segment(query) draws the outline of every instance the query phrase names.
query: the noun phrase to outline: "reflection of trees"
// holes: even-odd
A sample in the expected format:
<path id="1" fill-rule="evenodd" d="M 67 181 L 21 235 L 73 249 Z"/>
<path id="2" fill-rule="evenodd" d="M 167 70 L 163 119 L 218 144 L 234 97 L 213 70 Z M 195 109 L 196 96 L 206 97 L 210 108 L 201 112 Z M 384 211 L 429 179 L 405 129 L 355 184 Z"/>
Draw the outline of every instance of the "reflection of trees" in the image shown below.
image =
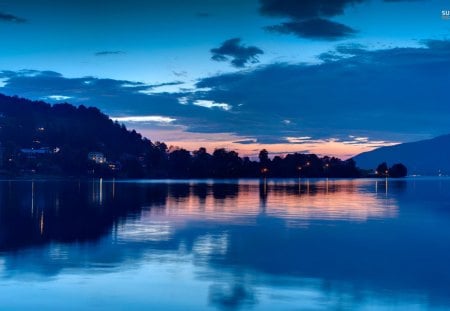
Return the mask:
<path id="1" fill-rule="evenodd" d="M 212 187 L 213 195 L 214 198 L 224 200 L 222 199 L 233 198 L 237 196 L 238 196 L 239 190 L 239 185 L 236 183 L 214 183 Z"/>
<path id="2" fill-rule="evenodd" d="M 190 188 L 188 183 L 174 183 L 176 184 L 171 184 L 169 187 L 169 193 L 171 197 L 176 198 L 185 198 L 190 196 Z"/>
<path id="3" fill-rule="evenodd" d="M 147 187 L 141 187 L 137 184 L 124 184 L 120 185 L 96 181 L 89 182 L 27 182 L 23 181 L 19 182 L 0 183 L 0 196 L 2 201 L 0 211 L 0 250 L 4 250 L 20 248 L 28 245 L 41 244 L 52 241 L 69 242 L 95 240 L 108 233 L 113 225 L 126 216 L 130 217 L 134 214 L 138 215 L 143 206 L 164 205 L 167 197 L 167 186 L 158 184 Z"/>
<path id="4" fill-rule="evenodd" d="M 335 284 L 348 283 L 359 289 L 387 290 L 400 294 L 410 291 L 424 292 L 433 301 L 449 304 L 447 294 L 450 277 L 446 274 L 449 256 L 448 247 L 448 216 L 448 211 L 436 210 L 432 206 L 440 206 L 432 187 L 411 190 L 410 184 L 401 180 L 389 183 L 390 196 L 400 198 L 399 204 L 419 198 L 434 203 L 424 213 L 434 225 L 432 230 L 424 230 L 417 237 L 418 219 L 406 218 L 391 219 L 384 214 L 380 221 L 369 216 L 360 221 L 350 219 L 316 218 L 305 226 L 291 226 L 292 219 L 304 218 L 308 213 L 323 212 L 323 206 L 304 206 L 324 201 L 309 200 L 320 198 L 335 205 L 337 199 L 343 198 L 343 204 L 362 203 L 362 208 L 382 202 L 393 203 L 382 196 L 375 196 L 375 181 L 369 181 L 363 188 L 360 183 L 304 180 L 300 183 L 268 180 L 266 185 L 257 181 L 242 185 L 229 183 L 215 184 L 210 182 L 177 184 L 153 183 L 117 183 L 95 181 L 89 182 L 34 183 L 34 193 L 31 182 L 0 182 L 0 250 L 4 251 L 21 249 L 31 245 L 39 245 L 42 253 L 35 251 L 28 257 L 21 255 L 5 260 L 5 268 L 14 267 L 25 261 L 36 263 L 33 269 L 40 267 L 39 273 L 54 274 L 68 265 L 85 267 L 92 263 L 101 263 L 112 267 L 123 264 L 136 265 L 148 253 L 158 253 L 174 259 L 181 248 L 193 258 L 194 264 L 229 273 L 236 277 L 223 282 L 215 280 L 213 276 L 207 276 L 207 281 L 214 282 L 210 289 L 209 302 L 222 309 L 238 309 L 256 304 L 255 282 L 238 278 L 241 272 L 252 271 L 264 276 L 320 279 L 330 286 L 322 289 L 328 292 L 341 290 Z M 183 198 L 196 198 L 200 201 L 225 204 L 225 212 L 230 214 L 227 204 L 238 205 L 247 220 L 239 222 L 231 218 L 188 218 L 181 225 L 165 220 L 158 225 L 156 217 L 146 224 L 146 211 L 156 209 L 163 213 L 173 198 L 183 203 Z M 137 239 L 140 232 L 131 239 L 120 236 L 120 229 L 134 223 L 141 225 L 135 228 L 150 231 L 152 224 L 158 231 L 162 224 L 169 227 L 163 239 Z M 276 202 L 288 202 L 295 213 L 302 208 L 311 208 L 306 213 L 278 214 L 270 212 Z M 63 247 L 68 259 L 56 259 L 50 256 L 49 247 Z M 51 245 L 52 242 L 98 241 L 83 248 L 71 243 Z M 207 209 L 203 212 L 212 215 L 221 211 Z M 266 213 L 259 213 L 259 206 L 266 205 Z M 269 277 L 262 277 L 258 282 L 268 282 Z M 418 205 L 408 205 L 408 213 Z M 150 219 L 156 213 L 148 213 Z M 446 199 L 450 195 L 442 192 Z M 279 197 L 283 201 L 272 201 Z M 247 211 L 253 208 L 253 214 Z M 230 210 L 238 214 L 239 210 Z"/>
<path id="5" fill-rule="evenodd" d="M 200 182 L 152 183 L 114 182 L 95 179 L 87 182 L 83 181 L 53 182 L 26 181 L 4 182 L 0 183 L 0 250 L 19 248 L 28 245 L 40 244 L 52 241 L 60 241 L 65 242 L 95 240 L 107 234 L 118 223 L 123 223 L 127 217 L 139 219 L 142 208 L 165 208 L 168 198 L 179 199 L 182 205 L 185 198 L 198 197 L 199 207 L 208 208 L 212 204 L 220 204 L 226 207 L 233 201 L 238 205 L 241 197 L 249 201 L 238 209 L 263 210 L 269 204 L 271 197 L 286 197 L 285 202 L 292 201 L 295 205 L 295 197 L 314 196 L 326 193 L 336 193 L 344 191 L 350 193 L 359 191 L 344 184 L 327 183 L 326 190 L 323 182 L 310 182 L 306 180 L 299 184 L 283 181 L 260 180 L 259 184 L 251 183 L 247 185 L 241 185 L 236 182 Z M 403 187 L 397 183 L 392 183 L 391 187 Z M 259 188 L 259 198 L 253 194 Z M 236 213 L 240 211 L 233 209 Z"/>
<path id="6" fill-rule="evenodd" d="M 204 202 L 204 199 L 207 197 L 208 193 L 208 185 L 205 183 L 198 183 L 197 185 L 196 183 L 193 189 L 193 195 L 197 196 L 201 201 L 202 202 Z"/>

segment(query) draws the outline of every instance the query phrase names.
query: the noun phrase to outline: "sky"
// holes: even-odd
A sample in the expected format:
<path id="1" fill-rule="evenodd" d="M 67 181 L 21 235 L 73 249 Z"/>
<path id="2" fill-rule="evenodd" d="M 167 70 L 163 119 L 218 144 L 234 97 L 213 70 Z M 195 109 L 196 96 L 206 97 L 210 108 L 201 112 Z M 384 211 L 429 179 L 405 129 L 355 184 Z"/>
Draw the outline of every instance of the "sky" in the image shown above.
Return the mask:
<path id="1" fill-rule="evenodd" d="M 345 158 L 381 146 L 424 139 L 450 133 L 450 106 L 447 101 L 450 78 L 450 20 L 443 14 L 450 10 L 449 1 L 403 0 L 154 0 L 66 0 L 0 0 L 0 93 L 55 103 L 66 102 L 76 105 L 94 106 L 152 140 L 193 150 L 203 146 L 211 152 L 220 147 L 236 150 L 242 155 L 256 156 L 261 148 L 267 148 L 272 155 L 290 152 L 308 152 Z"/>

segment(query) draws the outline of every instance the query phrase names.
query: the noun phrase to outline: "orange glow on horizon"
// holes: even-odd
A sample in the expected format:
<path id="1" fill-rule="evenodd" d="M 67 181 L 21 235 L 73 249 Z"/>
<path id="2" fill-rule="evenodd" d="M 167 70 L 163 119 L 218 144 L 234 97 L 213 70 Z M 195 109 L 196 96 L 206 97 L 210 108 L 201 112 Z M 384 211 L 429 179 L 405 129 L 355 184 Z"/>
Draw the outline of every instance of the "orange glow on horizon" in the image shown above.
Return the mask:
<path id="1" fill-rule="evenodd" d="M 260 150 L 264 149 L 268 150 L 271 156 L 288 154 L 297 152 L 302 153 L 313 153 L 322 156 L 335 156 L 344 160 L 352 157 L 363 152 L 366 152 L 382 146 L 394 145 L 394 142 L 369 142 L 351 143 L 339 141 L 334 139 L 319 141 L 304 141 L 300 143 L 284 143 L 268 144 L 256 143 L 244 144 L 236 142 L 247 138 L 235 135 L 231 133 L 192 133 L 186 132 L 182 129 L 165 130 L 151 131 L 147 129 L 135 129 L 153 141 L 164 141 L 168 146 L 174 146 L 193 151 L 201 147 L 205 147 L 210 154 L 217 148 L 224 148 L 228 150 L 233 150 L 239 153 L 240 156 L 248 156 L 252 158 L 257 158 Z"/>
<path id="2" fill-rule="evenodd" d="M 325 220 L 366 221 L 373 218 L 394 218 L 398 216 L 398 206 L 395 200 L 387 196 L 385 191 L 378 192 L 378 188 L 385 188 L 378 185 L 379 181 L 330 180 L 312 181 L 306 179 L 298 183 L 290 181 L 270 181 L 266 184 L 250 183 L 240 183 L 237 192 L 224 198 L 220 198 L 214 195 L 213 184 L 208 185 L 205 197 L 201 198 L 195 195 L 194 187 L 196 183 L 189 184 L 189 195 L 181 198 L 168 197 L 163 211 L 156 209 L 146 210 L 143 215 L 154 221 L 159 217 L 158 221 L 169 218 L 171 223 L 179 221 L 182 226 L 187 220 L 230 221 L 235 224 L 251 222 L 260 214 L 286 219 L 291 226 L 306 226 L 313 220 Z M 374 191 L 367 192 L 367 186 Z"/>

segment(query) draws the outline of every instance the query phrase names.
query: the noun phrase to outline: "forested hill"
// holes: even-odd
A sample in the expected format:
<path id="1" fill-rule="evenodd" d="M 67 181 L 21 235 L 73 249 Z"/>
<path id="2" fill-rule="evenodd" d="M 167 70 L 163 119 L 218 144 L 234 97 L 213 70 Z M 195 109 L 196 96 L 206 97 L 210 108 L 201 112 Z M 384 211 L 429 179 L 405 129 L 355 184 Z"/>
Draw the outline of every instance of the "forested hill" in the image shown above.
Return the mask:
<path id="1" fill-rule="evenodd" d="M 270 160 L 267 150 L 262 150 L 259 155 L 259 161 L 251 161 L 248 157 L 240 158 L 237 152 L 218 148 L 210 155 L 204 147 L 192 152 L 177 148 L 167 148 L 166 144 L 158 142 L 154 143 L 134 131 L 127 130 L 125 126 L 115 122 L 96 108 L 82 106 L 76 107 L 67 103 L 51 105 L 41 101 L 32 101 L 22 98 L 0 95 L 0 172 L 5 175 L 27 175 L 32 174 L 70 176 L 92 176 L 138 178 L 228 178 L 251 177 L 359 177 L 361 172 L 357 169 L 353 160 L 343 161 L 333 157 L 319 157 L 313 154 L 290 154 L 283 157 L 277 156 Z"/>
<path id="2" fill-rule="evenodd" d="M 46 158 L 54 163 L 37 163 L 46 166 L 46 170 L 53 169 L 55 173 L 77 174 L 85 170 L 88 153 L 94 151 L 103 153 L 111 159 L 118 160 L 125 157 L 132 158 L 149 152 L 153 146 L 150 141 L 134 131 L 128 131 L 125 126 L 115 123 L 106 115 L 100 112 L 97 108 L 81 106 L 77 107 L 69 104 L 59 104 L 51 105 L 41 101 L 31 101 L 23 98 L 7 96 L 0 94 L 0 142 L 2 146 L 2 160 L 4 167 L 12 169 L 16 166 L 25 169 L 24 162 L 34 162 L 24 160 L 25 156 L 20 154 L 21 149 L 35 149 L 34 158 L 43 157 L 37 152 L 47 149 L 51 151 Z M 31 168 L 33 163 L 29 163 Z"/>

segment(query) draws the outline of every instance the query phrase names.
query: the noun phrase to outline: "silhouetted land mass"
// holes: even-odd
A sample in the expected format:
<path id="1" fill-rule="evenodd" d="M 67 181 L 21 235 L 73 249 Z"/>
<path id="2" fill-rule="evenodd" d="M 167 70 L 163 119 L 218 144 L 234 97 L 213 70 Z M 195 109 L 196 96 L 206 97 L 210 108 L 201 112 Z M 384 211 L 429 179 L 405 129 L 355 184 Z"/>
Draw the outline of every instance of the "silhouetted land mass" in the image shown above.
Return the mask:
<path id="1" fill-rule="evenodd" d="M 12 176 L 34 174 L 64 176 L 94 176 L 128 178 L 215 178 L 268 177 L 357 177 L 366 176 L 367 172 L 359 170 L 352 159 L 344 161 L 334 157 L 319 157 L 313 154 L 289 154 L 283 157 L 277 156 L 270 160 L 268 151 L 262 150 L 259 155 L 259 161 L 253 161 L 248 157 L 239 157 L 237 152 L 217 148 L 211 155 L 204 147 L 192 152 L 184 149 L 168 146 L 162 142 L 153 142 L 133 130 L 129 130 L 122 124 L 115 122 L 96 108 L 81 105 L 77 107 L 66 103 L 51 105 L 41 101 L 33 101 L 17 97 L 11 97 L 0 94 L 0 133 L 2 173 Z"/>
<path id="2" fill-rule="evenodd" d="M 400 162 L 404 164 L 408 167 L 411 174 L 432 175 L 450 175 L 450 135 L 443 135 L 431 139 L 414 142 L 398 144 L 393 146 L 383 147 L 357 155 L 354 159 L 359 167 L 366 169 L 375 168 L 377 164 L 384 161 L 390 163 Z"/>

